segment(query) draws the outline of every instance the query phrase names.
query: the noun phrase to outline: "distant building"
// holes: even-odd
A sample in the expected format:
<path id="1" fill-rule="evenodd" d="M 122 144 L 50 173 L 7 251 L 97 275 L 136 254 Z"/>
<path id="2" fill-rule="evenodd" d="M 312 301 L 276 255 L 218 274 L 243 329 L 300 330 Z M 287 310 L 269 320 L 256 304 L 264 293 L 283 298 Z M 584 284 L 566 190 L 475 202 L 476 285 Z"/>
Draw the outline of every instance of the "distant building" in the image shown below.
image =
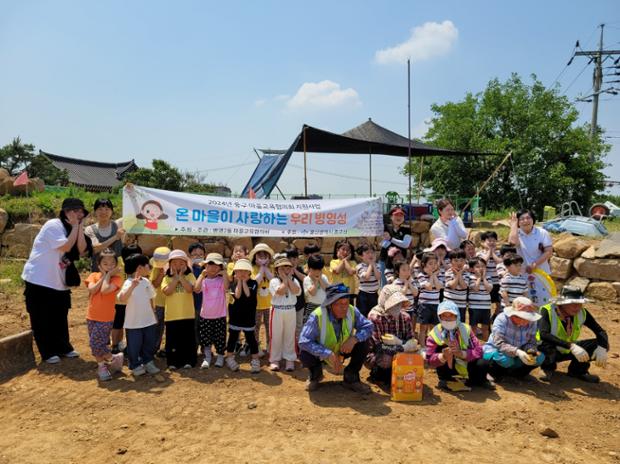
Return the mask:
<path id="1" fill-rule="evenodd" d="M 61 156 L 48 153 L 39 150 L 39 154 L 48 159 L 57 169 L 68 171 L 69 183 L 89 191 L 108 191 L 122 183 L 124 175 L 139 169 L 133 159 L 127 162 L 115 163 L 110 163 L 78 159 Z"/>

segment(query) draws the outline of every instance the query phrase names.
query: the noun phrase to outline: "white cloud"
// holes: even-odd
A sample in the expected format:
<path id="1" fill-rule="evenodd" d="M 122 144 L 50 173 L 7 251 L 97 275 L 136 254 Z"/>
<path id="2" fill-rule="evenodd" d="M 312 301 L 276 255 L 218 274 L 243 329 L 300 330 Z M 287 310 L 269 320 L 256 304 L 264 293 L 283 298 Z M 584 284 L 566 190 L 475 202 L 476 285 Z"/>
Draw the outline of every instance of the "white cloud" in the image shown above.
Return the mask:
<path id="1" fill-rule="evenodd" d="M 256 101 L 255 99 L 254 105 L 257 107 L 263 107 L 261 106 L 265 105 L 266 101 L 265 99 L 257 99 Z"/>
<path id="2" fill-rule="evenodd" d="M 362 105 L 357 91 L 352 88 L 342 89 L 339 83 L 328 80 L 324 80 L 320 82 L 307 82 L 301 85 L 294 96 L 286 101 L 287 108 L 296 109 L 308 108 L 321 109 L 341 107 L 357 107 Z"/>
<path id="3" fill-rule="evenodd" d="M 284 94 L 280 94 L 282 95 L 278 95 L 275 97 L 274 98 L 275 101 L 284 101 L 290 99 L 290 95 Z"/>
<path id="4" fill-rule="evenodd" d="M 428 22 L 416 27 L 412 29 L 409 39 L 398 45 L 380 50 L 375 53 L 375 61 L 380 64 L 405 63 L 409 57 L 412 62 L 422 61 L 436 56 L 440 56 L 449 52 L 456 41 L 458 37 L 458 30 L 450 20 L 446 20 L 441 23 L 433 22 Z"/>

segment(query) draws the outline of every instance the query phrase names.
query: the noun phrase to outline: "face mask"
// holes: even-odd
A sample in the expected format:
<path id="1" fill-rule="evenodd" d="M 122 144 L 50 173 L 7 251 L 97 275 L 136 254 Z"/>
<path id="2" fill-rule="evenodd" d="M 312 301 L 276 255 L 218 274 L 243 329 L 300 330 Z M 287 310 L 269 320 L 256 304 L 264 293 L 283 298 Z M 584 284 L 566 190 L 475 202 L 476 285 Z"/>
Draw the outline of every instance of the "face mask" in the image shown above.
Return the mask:
<path id="1" fill-rule="evenodd" d="M 450 331 L 454 330 L 457 326 L 457 321 L 446 321 L 442 320 L 440 321 L 443 328 L 449 331 Z"/>
<path id="2" fill-rule="evenodd" d="M 203 260 L 202 258 L 195 258 L 192 260 L 193 264 L 197 264 L 196 265 L 200 264 Z"/>
<path id="3" fill-rule="evenodd" d="M 257 258 L 256 260 L 257 264 L 261 265 L 265 265 L 269 262 L 269 258 Z"/>

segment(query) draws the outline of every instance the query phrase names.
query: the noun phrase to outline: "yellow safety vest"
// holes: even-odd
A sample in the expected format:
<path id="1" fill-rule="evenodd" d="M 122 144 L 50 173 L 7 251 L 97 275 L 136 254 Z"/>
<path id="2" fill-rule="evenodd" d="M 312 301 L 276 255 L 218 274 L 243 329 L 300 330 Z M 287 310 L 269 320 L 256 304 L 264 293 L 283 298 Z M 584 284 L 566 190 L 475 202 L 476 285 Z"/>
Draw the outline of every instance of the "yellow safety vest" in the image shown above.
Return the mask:
<path id="1" fill-rule="evenodd" d="M 572 325 L 572 331 L 569 337 L 557 313 L 556 305 L 550 303 L 540 308 L 540 312 L 543 317 L 548 317 L 551 325 L 551 334 L 566 342 L 571 343 L 576 342 L 579 338 L 581 327 L 586 317 L 586 312 L 583 307 L 573 318 Z M 558 346 L 555 348 L 560 352 L 565 354 L 570 352 L 570 349 Z M 541 341 L 540 331 L 537 331 L 536 337 L 539 342 Z"/>
<path id="2" fill-rule="evenodd" d="M 460 349 L 466 351 L 469 346 L 469 342 L 471 334 L 471 327 L 468 325 L 460 322 L 457 326 L 459 333 L 459 343 Z M 431 331 L 429 335 L 439 347 L 444 346 L 449 344 L 449 341 L 446 337 L 447 331 L 442 328 L 441 324 L 437 324 Z M 455 368 L 457 371 L 463 378 L 468 379 L 467 361 L 459 358 L 455 358 Z"/>
<path id="3" fill-rule="evenodd" d="M 329 317 L 328 310 L 321 306 L 315 309 L 313 313 L 317 318 L 320 329 L 320 344 L 326 347 L 336 354 L 339 354 L 341 345 L 353 334 L 353 329 L 355 322 L 355 313 L 353 305 L 349 305 L 347 316 L 342 322 L 340 337 L 337 338 L 334 327 Z"/>

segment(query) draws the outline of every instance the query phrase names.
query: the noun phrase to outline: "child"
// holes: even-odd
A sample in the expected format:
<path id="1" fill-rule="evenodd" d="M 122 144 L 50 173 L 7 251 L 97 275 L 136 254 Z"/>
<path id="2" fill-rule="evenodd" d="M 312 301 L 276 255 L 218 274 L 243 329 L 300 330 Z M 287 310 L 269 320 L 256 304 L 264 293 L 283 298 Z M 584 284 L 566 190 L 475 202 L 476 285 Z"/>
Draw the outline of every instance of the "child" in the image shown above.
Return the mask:
<path id="1" fill-rule="evenodd" d="M 117 297 L 117 301 L 115 305 L 115 311 L 112 331 L 111 332 L 112 348 L 111 352 L 114 354 L 124 351 L 126 346 L 123 341 L 123 333 L 126 305 L 120 303 Z M 119 261 L 119 266 L 122 270 L 121 275 L 123 282 L 126 278 L 126 274 L 124 271 L 124 263 L 127 258 L 128 257 L 133 254 L 142 254 L 142 249 L 136 244 L 124 246 L 121 252 L 121 258 Z"/>
<path id="2" fill-rule="evenodd" d="M 468 266 L 470 270 L 470 281 L 468 301 L 469 303 L 469 325 L 473 328 L 481 327 L 483 340 L 488 340 L 490 324 L 491 304 L 491 292 L 493 287 L 486 277 L 487 263 L 482 257 L 476 257 L 468 261 Z"/>
<path id="3" fill-rule="evenodd" d="M 86 319 L 89 337 L 89 342 L 92 353 L 96 360 L 98 365 L 97 373 L 100 380 L 105 381 L 112 379 L 111 373 L 122 370 L 124 358 L 123 353 L 111 354 L 109 343 L 114 317 L 114 307 L 116 295 L 122 283 L 116 255 L 112 249 L 106 248 L 96 258 L 97 268 L 101 271 L 91 273 L 85 281 L 89 294 L 89 304 Z"/>
<path id="4" fill-rule="evenodd" d="M 304 311 L 303 323 L 304 325 L 312 312 L 323 303 L 326 295 L 325 290 L 329 284 L 327 277 L 322 273 L 325 265 L 323 257 L 319 254 L 309 256 L 307 263 L 307 275 L 304 279 L 303 286 L 306 303 Z"/>
<path id="5" fill-rule="evenodd" d="M 394 269 L 394 261 L 401 261 L 405 259 L 400 248 L 396 246 L 388 247 L 387 258 L 385 262 L 384 278 L 387 283 L 390 284 L 393 282 L 396 277 Z"/>
<path id="6" fill-rule="evenodd" d="M 195 367 L 197 361 L 195 333 L 195 316 L 193 295 L 196 279 L 191 269 L 192 263 L 187 256 L 184 251 L 176 249 L 170 252 L 165 275 L 161 284 L 162 290 L 165 296 L 165 311 L 166 341 L 165 348 L 168 367 L 173 370 L 179 367 L 188 368 Z"/>
<path id="7" fill-rule="evenodd" d="M 479 386 L 491 390 L 495 390 L 495 385 L 487 377 L 489 362 L 482 358 L 482 348 L 477 338 L 469 326 L 459 321 L 459 313 L 458 308 L 452 301 L 444 301 L 438 306 L 437 313 L 440 322 L 432 329 L 426 341 L 426 358 L 430 367 L 436 369 L 439 380 L 438 388 L 451 391 L 451 382 L 455 381 L 455 375 L 464 378 L 466 387 Z"/>
<path id="8" fill-rule="evenodd" d="M 516 247 L 509 244 L 505 244 L 501 246 L 499 251 L 502 262 L 497 264 L 496 269 L 499 281 L 501 280 L 507 272 L 506 267 L 503 261 L 506 255 L 511 254 L 517 254 Z M 498 298 L 498 304 L 501 300 L 501 298 Z M 499 290 L 498 295 L 499 297 Z"/>
<path id="9" fill-rule="evenodd" d="M 192 263 L 191 270 L 196 280 L 199 277 L 203 269 L 202 264 L 204 261 L 206 254 L 205 246 L 199 242 L 191 243 L 188 248 L 189 257 Z M 202 306 L 202 292 L 193 292 L 193 304 L 195 313 L 196 339 L 198 344 L 198 330 L 197 330 L 199 314 Z"/>
<path id="10" fill-rule="evenodd" d="M 156 356 L 161 357 L 165 357 L 165 350 L 160 350 L 161 344 L 165 329 L 165 296 L 162 291 L 161 286 L 165 273 L 164 268 L 168 262 L 169 254 L 171 250 L 167 247 L 163 246 L 155 249 L 150 263 L 151 267 L 151 272 L 149 278 L 156 291 L 155 302 L 155 314 L 158 322 L 157 327 L 157 331 Z"/>
<path id="11" fill-rule="evenodd" d="M 468 261 L 475 258 L 476 256 L 476 251 L 475 244 L 470 240 L 464 240 L 460 245 L 460 249 L 462 249 L 465 253 L 466 257 L 466 261 Z"/>
<path id="12" fill-rule="evenodd" d="M 359 290 L 357 300 L 357 309 L 366 317 L 372 308 L 377 305 L 381 276 L 377 264 L 375 250 L 373 246 L 368 244 L 363 244 L 358 247 L 357 253 L 361 256 L 362 262 L 356 265 L 356 271 L 359 282 Z"/>
<path id="13" fill-rule="evenodd" d="M 527 283 L 526 279 L 522 274 L 523 257 L 515 254 L 507 254 L 504 259 L 503 263 L 506 266 L 507 272 L 501 280 L 500 283 L 500 293 L 502 301 L 502 308 L 511 305 L 513 300 L 520 296 L 527 296 Z"/>
<path id="14" fill-rule="evenodd" d="M 140 376 L 146 373 L 155 374 L 160 371 L 155 365 L 154 360 L 157 338 L 157 320 L 154 313 L 154 300 L 156 293 L 148 277 L 150 273 L 149 258 L 141 254 L 133 254 L 124 260 L 127 277 L 118 295 L 118 301 L 126 305 L 124 323 L 127 341 L 127 347 L 129 362 L 129 367 L 135 377 Z"/>
<path id="15" fill-rule="evenodd" d="M 321 253 L 321 249 L 319 245 L 315 243 L 311 243 L 304 247 L 304 255 L 306 260 L 306 264 L 304 267 L 304 272 L 307 273 L 308 269 L 307 262 L 308 264 L 308 259 L 312 256 L 318 256 L 322 257 Z M 330 283 L 331 281 L 331 271 L 326 264 L 322 272 L 327 278 Z"/>
<path id="16" fill-rule="evenodd" d="M 496 248 L 497 244 L 497 233 L 493 231 L 487 231 L 481 234 L 481 238 L 482 250 L 477 255 L 483 258 L 487 262 L 486 276 L 487 280 L 492 284 L 493 288 L 491 292 L 491 300 L 492 304 L 499 304 L 501 299 L 499 295 L 499 278 L 497 272 L 497 265 L 502 263 L 503 259 L 498 252 Z"/>
<path id="17" fill-rule="evenodd" d="M 263 323 L 265 327 L 266 343 L 268 347 L 270 340 L 270 323 L 269 318 L 271 306 L 271 295 L 269 289 L 270 280 L 274 277 L 275 270 L 271 262 L 275 252 L 267 245 L 263 243 L 258 243 L 249 254 L 249 259 L 253 265 L 252 278 L 258 282 L 257 304 L 255 334 L 257 342 L 259 345 L 259 357 L 263 357 L 265 353 L 260 346 L 260 329 Z"/>
<path id="18" fill-rule="evenodd" d="M 202 291 L 203 299 L 199 322 L 199 329 L 200 343 L 203 347 L 204 359 L 201 365 L 201 369 L 209 369 L 212 360 L 211 345 L 215 346 L 217 357 L 215 367 L 223 367 L 226 347 L 226 331 L 227 297 L 229 282 L 227 274 L 224 270 L 224 262 L 222 256 L 218 253 L 209 253 L 204 262 L 205 268 L 195 282 L 194 291 Z"/>
<path id="19" fill-rule="evenodd" d="M 292 276 L 300 288 L 303 288 L 303 283 L 306 276 L 301 266 L 299 266 L 299 252 L 296 248 L 292 247 L 285 250 L 286 257 L 291 263 L 293 267 L 292 270 Z M 297 298 L 295 306 L 296 314 L 296 321 L 295 340 L 297 340 L 303 325 L 303 319 L 305 304 L 305 298 L 303 290 Z"/>
<path id="20" fill-rule="evenodd" d="M 467 293 L 469 285 L 469 280 L 467 272 L 465 270 L 465 252 L 460 249 L 449 252 L 448 257 L 450 261 L 450 268 L 446 271 L 444 296 L 445 300 L 452 301 L 456 304 L 459 310 L 461 321 L 465 321 L 467 305 Z"/>
<path id="21" fill-rule="evenodd" d="M 438 266 L 438 278 L 442 285 L 445 285 L 445 276 L 446 270 L 450 268 L 450 262 L 447 257 L 447 253 L 451 250 L 448 249 L 447 242 L 443 239 L 439 238 L 432 241 L 431 247 L 425 250 L 427 252 L 433 252 L 437 258 Z M 443 288 L 440 294 L 440 300 L 443 300 L 444 293 Z"/>
<path id="22" fill-rule="evenodd" d="M 410 263 L 411 272 L 413 276 L 417 276 L 421 271 L 421 259 L 425 252 L 421 249 L 417 250 L 416 250 Z"/>
<path id="23" fill-rule="evenodd" d="M 409 315 L 411 319 L 412 331 L 415 335 L 416 331 L 416 324 L 417 320 L 415 300 L 419 293 L 418 287 L 411 274 L 411 266 L 405 261 L 395 261 L 393 264 L 395 273 L 397 276 L 392 285 L 400 289 L 402 293 L 406 296 L 409 302 L 408 308 L 406 311 Z"/>
<path id="24" fill-rule="evenodd" d="M 280 368 L 279 364 L 283 357 L 286 361 L 286 371 L 290 372 L 294 370 L 297 358 L 295 348 L 295 336 L 296 322 L 295 305 L 297 296 L 301 294 L 301 288 L 293 277 L 293 265 L 287 258 L 279 258 L 274 264 L 277 275 L 271 280 L 269 288 L 272 298 L 270 337 L 270 371 L 278 371 Z"/>
<path id="25" fill-rule="evenodd" d="M 233 248 L 231 256 L 231 261 L 227 265 L 227 272 L 229 281 L 232 282 L 233 278 L 233 274 L 234 264 L 240 259 L 247 259 L 248 250 L 246 246 L 241 244 L 236 244 Z M 240 354 L 240 356 L 247 356 L 249 353 L 249 347 L 246 343 L 242 343 L 243 339 L 239 337 L 235 348 L 235 352 Z M 233 294 L 229 291 L 228 298 L 228 304 L 229 306 L 234 303 L 234 299 Z"/>
<path id="26" fill-rule="evenodd" d="M 356 292 L 356 281 L 355 270 L 356 266 L 354 249 L 351 243 L 346 240 L 337 241 L 334 248 L 333 257 L 330 263 L 330 268 L 332 276 L 331 284 L 334 285 L 339 283 L 343 283 L 349 289 L 349 293 L 354 295 Z M 356 297 L 351 296 L 350 299 L 352 304 L 355 298 Z"/>
<path id="27" fill-rule="evenodd" d="M 233 299 L 233 303 L 229 307 L 229 334 L 227 348 L 226 364 L 230 370 L 235 371 L 239 370 L 239 365 L 235 359 L 235 351 L 239 336 L 241 331 L 243 331 L 252 358 L 250 364 L 252 373 L 260 373 L 260 364 L 258 352 L 258 345 L 255 336 L 254 328 L 256 321 L 256 302 L 258 286 L 257 282 L 251 278 L 252 268 L 250 261 L 244 258 L 239 258 L 235 263 L 233 269 L 233 280 L 230 287 Z"/>
<path id="28" fill-rule="evenodd" d="M 421 261 L 422 270 L 417 276 L 420 291 L 418 301 L 418 319 L 420 326 L 418 340 L 421 346 L 425 342 L 427 333 L 433 326 L 437 324 L 437 306 L 439 303 L 440 290 L 444 287 L 438 278 L 439 268 L 436 255 L 432 253 L 428 252 L 423 254 Z"/>

